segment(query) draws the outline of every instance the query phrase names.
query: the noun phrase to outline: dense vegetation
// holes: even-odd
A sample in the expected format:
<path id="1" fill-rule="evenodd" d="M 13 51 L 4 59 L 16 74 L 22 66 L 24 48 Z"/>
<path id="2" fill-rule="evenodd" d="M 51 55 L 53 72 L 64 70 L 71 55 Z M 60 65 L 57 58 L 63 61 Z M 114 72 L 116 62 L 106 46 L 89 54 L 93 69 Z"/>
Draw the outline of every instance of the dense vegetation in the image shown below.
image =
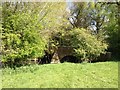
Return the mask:
<path id="1" fill-rule="evenodd" d="M 47 2 L 39 3 L 35 3 L 15 2 L 17 3 L 9 2 L 5 2 L 2 6 L 2 52 L 1 52 L 3 56 L 2 62 L 12 62 L 9 66 L 14 65 L 12 63 L 19 61 L 24 61 L 29 60 L 33 58 L 39 58 L 43 57 L 45 53 L 46 52 L 43 51 L 48 50 L 49 47 L 56 48 L 61 45 L 65 46 L 69 45 L 74 47 L 75 53 L 76 56 L 83 60 L 93 60 L 97 57 L 100 56 L 101 53 L 105 53 L 106 51 L 110 51 L 114 54 L 118 54 L 120 45 L 119 38 L 120 27 L 119 12 L 120 7 L 119 2 L 102 2 L 104 3 L 96 2 L 98 3 L 94 2 L 89 3 L 85 2 L 77 3 L 79 2 L 70 2 L 68 3 L 67 12 L 65 2 L 63 3 L 53 3 Z M 71 3 L 71 6 L 69 6 L 69 3 Z M 54 50 L 55 49 L 52 50 L 52 54 Z"/>
<path id="2" fill-rule="evenodd" d="M 31 4 L 26 5 L 25 6 L 24 4 L 22 9 L 22 4 L 15 3 L 17 4 L 15 6 L 10 4 L 11 3 L 5 3 L 2 8 L 3 20 L 2 27 L 3 25 L 2 36 L 2 42 L 3 50 L 2 52 L 3 56 L 3 60 L 1 61 L 5 62 L 9 61 L 16 62 L 22 60 L 24 61 L 25 60 L 29 58 L 31 58 L 40 57 L 44 55 L 45 43 L 41 35 L 40 34 L 41 28 L 42 30 L 42 25 L 38 22 L 39 18 L 37 10 L 32 11 L 34 10 L 32 9 L 36 7 L 34 5 L 33 8 Z M 32 7 L 30 8 L 28 9 L 26 8 L 29 7 Z"/>
<path id="3" fill-rule="evenodd" d="M 67 45 L 64 45 L 67 41 L 68 47 L 69 46 L 74 47 L 75 53 L 74 52 L 75 56 L 76 56 L 82 59 L 80 60 L 84 60 L 83 61 L 88 59 L 89 60 L 93 60 L 97 58 L 99 55 L 100 57 L 100 53 L 104 53 L 105 51 L 106 48 L 107 50 L 107 44 L 103 41 L 105 40 L 100 39 L 102 40 L 96 38 L 96 36 L 90 34 L 90 32 L 82 28 L 80 29 L 72 29 L 71 31 L 67 31 L 67 34 L 64 34 L 62 37 L 62 41 L 65 43 L 62 45 L 67 46 Z"/>

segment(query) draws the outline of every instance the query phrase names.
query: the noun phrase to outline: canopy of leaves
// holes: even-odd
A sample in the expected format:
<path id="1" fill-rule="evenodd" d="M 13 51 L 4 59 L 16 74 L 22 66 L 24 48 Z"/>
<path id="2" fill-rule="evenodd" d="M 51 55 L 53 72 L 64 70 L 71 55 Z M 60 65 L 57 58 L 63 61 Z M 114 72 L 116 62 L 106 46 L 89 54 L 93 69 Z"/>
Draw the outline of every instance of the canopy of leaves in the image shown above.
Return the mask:
<path id="1" fill-rule="evenodd" d="M 90 59 L 88 60 L 93 60 L 101 54 L 99 53 L 105 53 L 105 48 L 106 50 L 108 45 L 104 42 L 106 41 L 98 39 L 97 40 L 96 36 L 91 35 L 89 31 L 85 29 L 81 28 L 82 29 L 76 28 L 75 29 L 71 29 L 73 30 L 67 32 L 67 34 L 64 34 L 62 37 L 62 42 L 64 43 L 62 43 L 64 46 L 68 46 L 73 47 L 75 51 L 75 55 L 76 55 L 82 59 L 85 60 Z M 67 41 L 67 45 L 66 43 Z"/>
<path id="2" fill-rule="evenodd" d="M 116 50 L 120 47 L 119 41 L 119 37 L 114 37 L 116 36 L 120 36 L 120 35 L 118 35 L 120 31 L 119 28 L 119 24 L 120 20 L 118 20 L 119 16 L 120 7 L 116 4 L 101 3 L 91 2 L 93 3 L 79 2 L 75 2 L 75 8 L 71 8 L 73 10 L 67 13 L 66 10 L 66 4 L 62 2 L 62 3 L 43 2 L 41 3 L 26 3 L 22 2 L 18 3 L 14 3 L 8 2 L 10 3 L 3 3 L 2 10 L 2 47 L 3 61 L 13 60 L 13 62 L 16 58 L 22 60 L 27 60 L 27 58 L 29 58 L 40 57 L 44 55 L 44 50 L 46 50 L 46 46 L 52 45 L 52 46 L 56 47 L 60 45 L 69 46 L 74 47 L 75 53 L 76 55 L 80 57 L 84 60 L 89 59 L 93 59 L 100 55 L 100 53 L 104 53 L 107 48 L 107 45 L 105 41 L 104 41 L 107 35 L 107 40 L 109 43 L 110 47 Z M 68 19 L 69 17 L 73 19 L 75 23 L 76 24 L 72 27 Z M 98 32 L 94 34 L 96 35 L 91 35 L 88 31 L 90 28 L 92 32 Z M 78 28 L 74 28 L 75 25 Z"/>
<path id="3" fill-rule="evenodd" d="M 33 11 L 32 11 L 34 4 L 33 5 L 29 4 L 30 9 L 26 9 L 28 8 L 28 5 L 26 5 L 23 3 L 16 3 L 15 5 L 12 3 L 3 3 L 2 12 L 3 15 L 2 20 L 3 21 L 2 24 L 3 28 L 2 26 L 2 46 L 3 50 L 2 51 L 3 57 L 3 61 L 9 61 L 7 60 L 14 61 L 15 59 L 26 60 L 28 59 L 26 58 L 42 57 L 40 56 L 44 55 L 45 44 L 44 40 L 40 34 L 41 28 L 42 30 L 42 25 L 39 23 L 35 23 L 39 21 L 39 12 L 37 12 L 37 9 Z"/>
<path id="4" fill-rule="evenodd" d="M 109 50 L 107 51 L 110 51 L 114 53 L 115 54 L 117 53 L 119 55 L 118 53 L 120 52 L 119 50 L 120 44 L 120 39 L 119 35 L 120 31 L 120 22 L 119 24 L 120 20 L 120 1 L 118 0 L 115 1 L 117 2 L 81 2 L 83 3 L 79 2 L 80 3 L 76 2 L 77 3 L 72 2 L 78 7 L 74 10 L 73 8 L 71 11 L 72 13 L 76 13 L 76 10 L 80 11 L 79 12 L 77 16 L 75 21 L 74 21 L 75 26 L 80 28 L 82 28 L 80 27 L 89 29 L 92 33 L 97 35 L 97 38 L 106 39 L 109 44 Z M 73 14 L 72 16 L 74 16 Z"/>

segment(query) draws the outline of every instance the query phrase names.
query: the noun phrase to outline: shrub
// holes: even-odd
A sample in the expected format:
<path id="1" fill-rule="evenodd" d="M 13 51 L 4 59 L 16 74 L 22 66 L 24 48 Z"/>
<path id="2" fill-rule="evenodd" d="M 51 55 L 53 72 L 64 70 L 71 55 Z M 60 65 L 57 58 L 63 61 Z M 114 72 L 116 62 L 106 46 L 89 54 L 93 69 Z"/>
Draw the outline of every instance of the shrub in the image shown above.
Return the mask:
<path id="1" fill-rule="evenodd" d="M 70 31 L 66 31 L 68 32 L 63 36 L 62 37 L 62 42 L 64 42 L 64 45 L 72 46 L 73 47 L 75 51 L 75 55 L 79 57 L 83 60 L 95 60 L 99 55 L 100 57 L 100 53 L 105 53 L 105 49 L 107 49 L 107 45 L 104 40 L 96 39 L 98 38 L 94 35 L 90 34 L 90 33 L 89 31 L 82 28 L 81 29 L 77 28 L 74 29 Z"/>
<path id="2" fill-rule="evenodd" d="M 14 59 L 21 60 L 27 60 L 27 58 L 29 58 L 40 57 L 44 55 L 45 43 L 41 35 L 40 34 L 41 28 L 42 30 L 42 26 L 39 22 L 38 24 L 39 15 L 36 13 L 40 13 L 38 12 L 32 12 L 31 8 L 25 11 L 26 7 L 24 5 L 22 9 L 20 9 L 14 8 L 14 5 L 9 3 L 4 3 L 3 6 L 2 12 L 3 16 L 2 18 L 3 22 L 2 24 L 3 28 L 2 33 L 2 48 L 3 60 L 1 61 L 6 62 L 10 61 L 14 62 L 16 60 Z M 21 5 L 17 4 L 15 5 L 18 7 Z M 18 9 L 14 12 L 13 11 L 14 9 Z"/>

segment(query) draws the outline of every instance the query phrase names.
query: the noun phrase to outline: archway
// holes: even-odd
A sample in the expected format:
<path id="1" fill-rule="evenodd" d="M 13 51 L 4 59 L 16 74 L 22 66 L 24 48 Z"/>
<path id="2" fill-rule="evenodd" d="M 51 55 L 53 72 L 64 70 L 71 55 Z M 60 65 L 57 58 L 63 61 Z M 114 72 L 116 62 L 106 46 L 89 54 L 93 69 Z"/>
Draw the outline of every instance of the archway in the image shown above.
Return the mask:
<path id="1" fill-rule="evenodd" d="M 72 55 L 67 55 L 69 56 L 64 56 L 60 61 L 61 63 L 68 62 L 74 63 L 78 63 L 79 61 L 77 57 Z"/>

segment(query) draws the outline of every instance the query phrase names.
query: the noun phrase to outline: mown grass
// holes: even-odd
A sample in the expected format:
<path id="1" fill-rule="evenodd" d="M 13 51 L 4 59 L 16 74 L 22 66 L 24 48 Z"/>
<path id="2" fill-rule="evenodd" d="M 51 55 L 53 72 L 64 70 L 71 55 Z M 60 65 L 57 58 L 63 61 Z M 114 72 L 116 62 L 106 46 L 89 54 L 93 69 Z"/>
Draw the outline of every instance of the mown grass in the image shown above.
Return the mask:
<path id="1" fill-rule="evenodd" d="M 112 62 L 108 62 L 90 63 L 84 63 L 78 64 L 70 63 L 54 64 L 36 65 L 29 66 L 25 66 L 18 68 L 15 70 L 8 68 L 3 69 L 2 83 L 2 87 L 5 88 L 118 88 L 118 62 L 114 62 L 110 61 Z"/>

